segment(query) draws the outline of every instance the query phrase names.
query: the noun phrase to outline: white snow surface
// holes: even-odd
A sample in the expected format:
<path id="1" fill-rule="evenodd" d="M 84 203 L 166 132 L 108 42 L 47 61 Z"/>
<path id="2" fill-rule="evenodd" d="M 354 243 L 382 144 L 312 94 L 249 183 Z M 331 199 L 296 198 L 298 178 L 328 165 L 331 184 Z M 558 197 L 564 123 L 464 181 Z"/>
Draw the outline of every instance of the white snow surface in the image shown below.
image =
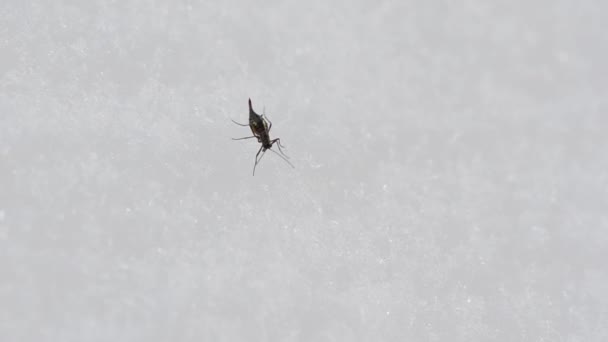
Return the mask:
<path id="1" fill-rule="evenodd" d="M 556 0 L 372 1 L 268 1 L 4 0 L 0 5 L 0 341 L 608 341 L 608 62 L 608 2 Z M 268 152 L 252 177 L 257 140 L 231 141 L 251 132 L 229 121 L 247 122 L 247 98 L 273 122 L 271 137 L 280 137 L 296 169 Z"/>

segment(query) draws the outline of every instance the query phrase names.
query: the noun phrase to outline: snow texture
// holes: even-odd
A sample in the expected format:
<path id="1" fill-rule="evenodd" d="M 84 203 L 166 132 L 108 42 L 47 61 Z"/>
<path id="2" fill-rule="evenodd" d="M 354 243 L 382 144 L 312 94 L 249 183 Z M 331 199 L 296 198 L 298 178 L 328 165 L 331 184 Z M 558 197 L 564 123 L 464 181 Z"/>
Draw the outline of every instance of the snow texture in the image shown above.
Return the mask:
<path id="1" fill-rule="evenodd" d="M 270 1 L 4 0 L 0 5 L 0 341 L 608 341 L 608 138 L 608 67 L 607 2 L 558 0 L 371 1 Z M 247 98 L 274 123 L 271 137 L 280 137 L 296 169 L 269 152 L 251 176 L 257 140 L 230 141 L 251 133 L 229 121 L 247 122 Z"/>

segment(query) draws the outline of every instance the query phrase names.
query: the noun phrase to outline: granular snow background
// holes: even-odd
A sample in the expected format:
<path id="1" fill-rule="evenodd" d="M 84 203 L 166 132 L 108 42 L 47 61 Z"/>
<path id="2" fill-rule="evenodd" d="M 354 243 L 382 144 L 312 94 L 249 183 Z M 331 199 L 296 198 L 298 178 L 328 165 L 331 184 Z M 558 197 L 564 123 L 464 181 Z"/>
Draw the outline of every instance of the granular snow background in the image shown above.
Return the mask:
<path id="1" fill-rule="evenodd" d="M 0 341 L 604 341 L 608 339 L 608 222 L 607 85 L 608 36 L 606 32 L 608 5 L 600 1 L 316 1 L 80 1 L 4 0 L 0 7 Z M 233 142 L 229 138 L 248 136 L 249 129 L 234 125 L 229 119 L 246 122 L 248 98 L 273 121 L 272 137 L 280 137 L 297 169 L 291 169 L 274 154 L 268 152 L 252 178 L 251 171 L 259 143 L 251 140 Z"/>

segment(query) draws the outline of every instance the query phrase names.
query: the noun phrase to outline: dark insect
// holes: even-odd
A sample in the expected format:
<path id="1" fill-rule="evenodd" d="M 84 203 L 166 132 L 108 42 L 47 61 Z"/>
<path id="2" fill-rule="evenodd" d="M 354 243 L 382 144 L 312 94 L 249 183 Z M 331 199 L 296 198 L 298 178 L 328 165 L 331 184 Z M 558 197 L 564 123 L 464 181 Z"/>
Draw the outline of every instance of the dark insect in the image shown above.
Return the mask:
<path id="1" fill-rule="evenodd" d="M 232 120 L 236 124 L 240 126 L 249 126 L 254 136 L 239 138 L 232 138 L 232 140 L 242 140 L 246 139 L 257 138 L 258 142 L 262 144 L 256 155 L 253 170 L 253 175 L 255 175 L 255 170 L 257 165 L 261 160 L 267 150 L 270 150 L 276 154 L 289 164 L 293 168 L 295 167 L 288 161 L 289 157 L 283 153 L 280 138 L 278 138 L 271 140 L 269 134 L 272 126 L 272 122 L 266 118 L 265 114 L 259 115 L 253 110 L 251 101 L 249 98 L 249 124 L 242 124 Z M 271 148 L 276 142 L 280 153 L 273 150 Z M 261 152 L 263 155 L 259 156 Z"/>

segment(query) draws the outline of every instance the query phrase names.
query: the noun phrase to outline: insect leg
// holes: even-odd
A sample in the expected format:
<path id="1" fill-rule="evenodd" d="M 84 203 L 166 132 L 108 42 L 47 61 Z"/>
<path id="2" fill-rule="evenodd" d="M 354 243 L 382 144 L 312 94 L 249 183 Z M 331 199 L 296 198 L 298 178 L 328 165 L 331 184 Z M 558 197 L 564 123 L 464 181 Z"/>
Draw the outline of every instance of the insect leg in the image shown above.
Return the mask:
<path id="1" fill-rule="evenodd" d="M 231 119 L 232 122 L 240 126 L 244 126 L 246 127 L 250 125 L 246 124 L 241 124 Z"/>
<path id="2" fill-rule="evenodd" d="M 273 140 L 272 139 L 271 144 L 274 144 L 276 142 L 278 146 L 279 150 L 285 157 L 289 159 L 290 158 L 286 155 L 284 153 L 281 148 L 281 147 L 285 147 L 281 144 L 280 139 L 281 138 L 277 138 Z"/>
<path id="3" fill-rule="evenodd" d="M 256 136 L 248 136 L 250 137 L 236 138 L 232 138 L 232 140 L 241 140 L 253 138 L 258 138 L 258 140 L 260 139 Z"/>
<path id="4" fill-rule="evenodd" d="M 257 165 L 262 158 L 265 153 L 265 149 L 261 157 L 258 160 L 258 155 L 259 155 L 263 148 L 263 146 L 261 146 L 257 153 L 255 157 L 255 162 L 253 170 L 253 177 L 255 174 L 255 170 Z"/>
<path id="5" fill-rule="evenodd" d="M 295 167 L 292 163 L 288 161 L 287 156 L 280 154 L 275 151 L 271 149 L 270 149 L 272 152 L 276 154 L 280 157 L 293 168 L 295 168 Z"/>
<path id="6" fill-rule="evenodd" d="M 281 144 L 280 139 L 281 138 L 277 138 L 271 141 L 272 145 L 273 144 L 276 142 L 278 145 L 280 150 L 281 146 L 283 148 L 285 148 L 285 146 Z"/>

